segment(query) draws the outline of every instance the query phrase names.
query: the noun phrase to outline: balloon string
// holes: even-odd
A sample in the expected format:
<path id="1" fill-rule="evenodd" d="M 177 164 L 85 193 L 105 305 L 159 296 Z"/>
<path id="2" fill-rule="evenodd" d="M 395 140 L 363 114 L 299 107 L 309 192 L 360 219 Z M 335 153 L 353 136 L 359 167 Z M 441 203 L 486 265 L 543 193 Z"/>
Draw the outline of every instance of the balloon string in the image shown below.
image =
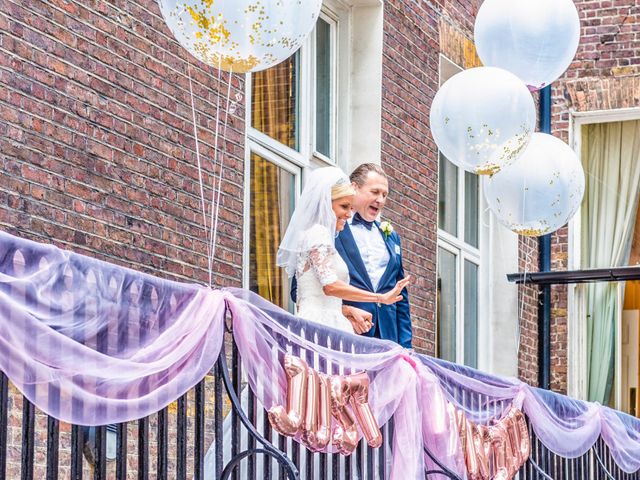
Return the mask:
<path id="1" fill-rule="evenodd" d="M 221 155 L 220 158 L 218 176 L 217 195 L 215 205 L 215 220 L 212 226 L 212 241 L 211 248 L 212 256 L 215 255 L 218 224 L 221 196 L 223 172 L 224 160 L 224 155 Z M 228 118 L 230 107 L 230 102 L 232 78 L 232 71 L 230 68 L 228 75 L 228 81 L 226 99 L 225 114 L 223 126 L 222 139 L 226 138 L 226 130 L 228 123 Z M 223 141 L 222 152 L 223 154 L 226 150 L 225 144 Z"/>
<path id="2" fill-rule="evenodd" d="M 213 286 L 213 260 L 214 256 L 213 241 L 214 234 L 213 231 L 213 226 L 215 222 L 215 216 L 216 212 L 214 207 L 215 195 L 215 186 L 216 186 L 214 169 L 218 161 L 219 150 L 218 146 L 219 136 L 220 103 L 219 87 L 221 83 L 221 59 L 219 59 L 217 83 L 218 89 L 216 103 L 216 113 L 215 117 L 216 125 L 214 136 L 214 154 L 212 168 L 213 173 L 212 177 L 210 209 L 210 227 L 209 234 L 207 239 L 209 256 L 208 261 L 210 275 L 209 286 Z"/>
<path id="3" fill-rule="evenodd" d="M 205 233 L 208 233 L 206 206 L 206 202 L 204 192 L 204 187 L 201 158 L 200 153 L 198 132 L 196 120 L 195 103 L 192 82 L 190 64 L 187 64 L 187 68 L 191 101 L 192 116 L 196 153 L 200 194 L 203 219 L 203 222 Z M 211 251 L 209 243 L 207 243 L 207 255 L 209 263 L 209 286 L 211 286 L 212 275 L 211 262 Z"/>

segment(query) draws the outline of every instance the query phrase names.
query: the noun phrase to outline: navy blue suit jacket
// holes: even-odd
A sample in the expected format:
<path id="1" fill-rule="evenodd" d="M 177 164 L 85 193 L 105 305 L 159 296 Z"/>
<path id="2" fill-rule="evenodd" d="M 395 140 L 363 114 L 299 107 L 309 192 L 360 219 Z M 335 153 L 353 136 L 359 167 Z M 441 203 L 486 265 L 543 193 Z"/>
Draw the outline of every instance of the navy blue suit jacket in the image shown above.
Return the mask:
<path id="1" fill-rule="evenodd" d="M 387 237 L 380 231 L 389 252 L 389 262 L 376 290 L 374 290 L 348 223 L 336 239 L 335 245 L 338 252 L 348 266 L 351 285 L 360 289 L 377 293 L 384 293 L 392 289 L 398 281 L 405 277 L 402 262 L 400 239 L 395 230 Z M 411 348 L 412 333 L 408 293 L 406 287 L 402 292 L 403 299 L 395 304 L 389 305 L 379 304 L 372 302 L 359 302 L 343 301 L 344 304 L 351 305 L 372 313 L 373 319 L 373 325 L 371 329 L 362 335 L 391 340 L 407 348 Z M 297 286 L 294 279 L 291 292 L 292 300 L 296 300 Z M 375 227 L 380 227 L 377 221 Z"/>

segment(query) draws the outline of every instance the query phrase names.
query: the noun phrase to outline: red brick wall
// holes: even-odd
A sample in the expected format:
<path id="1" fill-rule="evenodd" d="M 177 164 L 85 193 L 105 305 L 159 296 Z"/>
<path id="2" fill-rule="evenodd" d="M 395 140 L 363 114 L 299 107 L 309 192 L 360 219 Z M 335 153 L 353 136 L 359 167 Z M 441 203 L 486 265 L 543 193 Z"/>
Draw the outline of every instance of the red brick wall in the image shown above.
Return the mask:
<path id="1" fill-rule="evenodd" d="M 194 281 L 205 281 L 206 263 L 194 146 L 187 68 L 191 62 L 202 152 L 207 172 L 212 172 L 213 143 L 218 89 L 226 94 L 227 75 L 223 75 L 220 88 L 216 72 L 195 61 L 172 39 L 155 1 L 119 2 L 46 1 L 20 2 L 0 0 L 0 26 L 3 53 L 0 59 L 0 148 L 0 227 L 19 236 L 37 239 L 151 273 Z M 226 134 L 230 153 L 226 158 L 219 257 L 215 270 L 221 283 L 238 285 L 241 279 L 242 197 L 243 111 L 231 118 Z M 234 91 L 243 89 L 240 77 L 233 77 Z"/>
<path id="2" fill-rule="evenodd" d="M 599 110 L 610 110 L 640 106 L 640 5 L 634 0 L 597 1 L 589 0 L 575 0 L 581 22 L 581 41 L 574 61 L 562 78 L 554 83 L 552 91 L 552 133 L 565 141 L 569 141 L 570 111 L 585 112 Z M 567 392 L 567 287 L 558 286 L 552 289 L 552 324 L 551 328 L 552 354 L 552 389 L 561 392 Z M 527 353 L 525 358 L 521 348 L 520 371 L 524 379 L 531 379 L 537 363 L 537 355 L 532 359 L 528 352 L 528 345 L 535 343 L 537 326 L 528 321 L 524 321 L 522 336 L 522 345 Z M 552 269 L 561 270 L 568 268 L 568 228 L 563 228 L 552 236 Z M 535 305 L 531 303 L 525 314 L 529 319 L 534 313 Z"/>

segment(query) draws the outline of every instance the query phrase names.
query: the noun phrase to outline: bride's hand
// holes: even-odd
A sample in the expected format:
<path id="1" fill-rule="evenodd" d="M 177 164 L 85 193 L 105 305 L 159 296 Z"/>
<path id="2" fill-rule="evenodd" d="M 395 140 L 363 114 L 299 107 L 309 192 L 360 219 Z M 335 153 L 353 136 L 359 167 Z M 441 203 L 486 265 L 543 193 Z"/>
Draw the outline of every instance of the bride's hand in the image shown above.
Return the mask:
<path id="1" fill-rule="evenodd" d="M 397 302 L 403 299 L 401 293 L 404 288 L 410 283 L 411 278 L 410 274 L 404 278 L 396 283 L 395 287 L 391 290 L 383 294 L 380 294 L 380 299 L 379 303 L 381 303 L 389 305 Z"/>
<path id="2" fill-rule="evenodd" d="M 351 323 L 356 334 L 362 334 L 368 331 L 372 328 L 372 314 L 364 310 L 351 306 L 343 305 L 342 309 L 345 316 Z"/>

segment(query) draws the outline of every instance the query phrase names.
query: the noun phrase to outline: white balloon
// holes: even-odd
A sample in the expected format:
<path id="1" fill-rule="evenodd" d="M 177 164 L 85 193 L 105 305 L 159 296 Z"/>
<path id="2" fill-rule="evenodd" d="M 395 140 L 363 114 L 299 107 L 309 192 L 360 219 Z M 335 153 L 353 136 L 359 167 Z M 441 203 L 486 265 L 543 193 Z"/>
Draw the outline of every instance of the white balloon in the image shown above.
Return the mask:
<path id="1" fill-rule="evenodd" d="M 583 168 L 580 161 L 574 151 L 562 141 L 550 135 L 542 133 L 534 133 L 530 143 L 518 162 L 495 175 L 485 178 L 483 186 L 485 196 L 489 206 L 501 224 L 518 234 L 529 236 L 538 236 L 550 233 L 567 224 L 580 206 L 585 191 L 585 181 Z"/>
<path id="2" fill-rule="evenodd" d="M 502 68 L 514 73 L 533 90 L 541 88 L 551 83 L 563 74 L 573 60 L 577 50 L 580 34 L 580 23 L 577 10 L 572 0 L 485 0 L 478 12 L 475 23 L 474 38 L 478 54 L 484 65 Z"/>
<path id="3" fill-rule="evenodd" d="M 524 84 L 514 75 L 504 70 L 488 67 L 481 67 L 463 71 L 455 75 L 442 85 L 435 97 L 430 111 L 430 122 L 432 134 L 439 149 L 450 161 L 468 171 L 478 174 L 492 174 L 514 162 L 524 150 L 535 128 L 536 115 L 534 102 L 530 93 Z"/>
<path id="4" fill-rule="evenodd" d="M 159 0 L 160 7 L 166 23 L 180 44 L 199 60 L 212 66 L 236 73 L 262 70 L 281 62 L 293 54 L 300 47 L 315 25 L 323 0 Z"/>

